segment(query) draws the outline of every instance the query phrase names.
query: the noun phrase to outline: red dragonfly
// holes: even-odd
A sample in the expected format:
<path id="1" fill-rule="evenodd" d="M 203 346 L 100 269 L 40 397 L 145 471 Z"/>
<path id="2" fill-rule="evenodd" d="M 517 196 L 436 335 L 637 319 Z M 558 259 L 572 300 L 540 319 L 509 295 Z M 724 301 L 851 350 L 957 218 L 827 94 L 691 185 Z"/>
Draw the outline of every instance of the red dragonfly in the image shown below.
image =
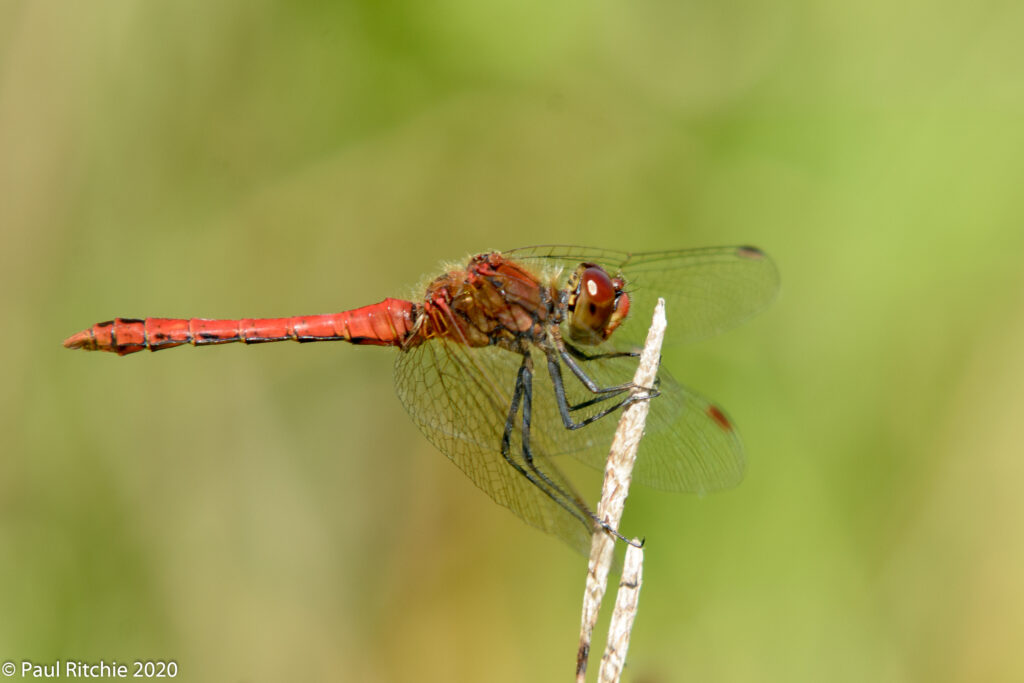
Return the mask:
<path id="1" fill-rule="evenodd" d="M 633 476 L 636 482 L 664 490 L 702 492 L 734 486 L 743 477 L 743 446 L 724 410 L 677 384 L 663 368 L 657 386 L 634 393 L 631 379 L 656 298 L 664 296 L 669 317 L 668 341 L 690 341 L 716 334 L 761 311 L 778 292 L 778 274 L 772 261 L 760 250 L 746 246 L 636 253 L 558 245 L 522 248 L 473 256 L 465 267 L 456 267 L 431 281 L 419 302 L 392 299 L 335 314 L 263 319 L 116 319 L 95 325 L 66 339 L 63 346 L 127 354 L 191 344 L 336 341 L 398 347 L 394 381 L 401 402 L 423 433 L 491 498 L 531 524 L 586 552 L 591 534 L 603 525 L 556 465 L 556 457 L 567 453 L 602 469 L 616 421 L 605 418 L 631 402 L 655 397 Z"/>

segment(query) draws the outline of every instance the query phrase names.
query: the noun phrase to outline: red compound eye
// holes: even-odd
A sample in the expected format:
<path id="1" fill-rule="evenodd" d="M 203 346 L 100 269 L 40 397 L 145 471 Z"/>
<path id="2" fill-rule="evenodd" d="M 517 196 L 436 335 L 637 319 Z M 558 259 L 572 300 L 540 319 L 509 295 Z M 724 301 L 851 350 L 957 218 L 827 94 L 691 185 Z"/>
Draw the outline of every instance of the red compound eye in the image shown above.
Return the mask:
<path id="1" fill-rule="evenodd" d="M 581 298 L 593 307 L 605 307 L 614 299 L 615 289 L 611 279 L 603 269 L 593 266 L 586 269 L 582 275 Z"/>
<path id="2" fill-rule="evenodd" d="M 580 343 L 595 345 L 605 340 L 617 324 L 617 320 L 613 320 L 621 287 L 607 273 L 604 269 L 592 264 L 583 264 L 578 271 L 578 290 L 574 292 L 571 302 L 572 312 L 570 323 L 570 333 L 573 340 Z"/>

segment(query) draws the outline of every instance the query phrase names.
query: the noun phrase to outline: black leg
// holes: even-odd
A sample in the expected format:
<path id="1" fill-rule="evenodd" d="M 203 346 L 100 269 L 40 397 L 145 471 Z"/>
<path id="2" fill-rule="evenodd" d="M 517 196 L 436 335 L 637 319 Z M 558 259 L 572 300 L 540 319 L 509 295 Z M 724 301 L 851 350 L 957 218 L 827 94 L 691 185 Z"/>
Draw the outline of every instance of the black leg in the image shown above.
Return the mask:
<path id="1" fill-rule="evenodd" d="M 567 429 L 574 430 L 590 424 L 603 417 L 638 400 L 645 400 L 652 395 L 632 395 L 578 422 L 573 420 L 571 413 L 575 411 L 616 397 L 632 387 L 632 384 L 608 389 L 602 395 L 574 406 L 569 406 L 565 391 L 560 366 L 557 358 L 553 352 L 549 352 L 547 356 L 548 371 L 553 383 L 558 410 L 564 425 Z"/>
<path id="2" fill-rule="evenodd" d="M 595 518 L 584 503 L 565 491 L 555 482 L 537 467 L 530 446 L 530 440 L 532 413 L 532 356 L 526 355 L 520 370 L 520 374 L 522 378 L 522 419 L 521 434 L 523 458 L 529 470 L 549 487 L 549 489 L 543 489 L 548 495 L 568 508 L 562 501 L 575 501 L 574 509 L 585 511 L 588 517 Z M 589 527 L 592 525 L 588 522 L 583 522 Z M 557 492 L 557 496 L 551 494 Z"/>
<path id="3" fill-rule="evenodd" d="M 613 352 L 597 354 L 589 354 L 563 340 L 566 350 L 575 358 L 582 361 L 588 361 L 600 359 L 612 358 L 631 357 L 637 358 L 641 355 L 638 351 L 628 352 Z"/>
<path id="4" fill-rule="evenodd" d="M 523 367 L 521 366 L 518 372 L 508 415 L 507 416 L 501 444 L 501 453 L 506 460 L 515 467 L 515 463 L 511 461 L 509 455 L 511 434 L 514 427 L 515 417 L 518 413 L 522 395 L 522 383 Z"/>
<path id="5" fill-rule="evenodd" d="M 599 404 L 603 402 L 614 398 L 621 394 L 617 393 L 612 394 L 604 394 L 594 398 L 569 406 L 569 412 L 575 412 L 588 407 Z"/>
<path id="6" fill-rule="evenodd" d="M 530 427 L 532 408 L 532 357 L 526 355 L 520 370 L 523 408 L 522 417 L 522 439 L 523 457 L 530 471 L 546 483 L 552 490 L 542 488 L 546 494 L 572 513 L 585 524 L 588 530 L 593 530 L 595 525 L 623 541 L 632 545 L 643 546 L 642 541 L 638 544 L 626 538 L 595 514 L 581 501 L 569 495 L 558 484 L 554 482 L 536 466 L 529 444 Z M 635 398 L 631 397 L 605 411 L 602 415 L 612 411 Z M 599 414 L 577 425 L 581 426 L 599 417 Z M 565 500 L 575 500 L 575 506 L 571 507 L 565 504 Z M 588 516 L 589 520 L 581 518 L 582 512 Z M 552 494 L 552 491 L 558 493 L 561 498 Z M 557 370 L 557 361 L 554 366 Z"/>
<path id="7" fill-rule="evenodd" d="M 624 536 L 595 514 L 579 499 L 567 493 L 536 466 L 530 446 L 530 431 L 532 415 L 532 357 L 528 354 L 524 354 L 523 361 L 518 372 L 502 439 L 501 453 L 507 463 L 561 507 L 567 511 L 591 533 L 597 527 L 631 545 L 643 546 L 643 540 L 638 544 Z M 523 458 L 529 469 L 525 468 L 511 457 L 511 435 L 521 403 L 522 405 L 522 422 L 521 431 Z M 556 358 L 553 365 L 558 373 L 557 385 L 561 393 L 560 412 L 565 404 L 564 391 L 561 384 L 561 377 Z M 621 406 L 623 402 L 608 410 L 604 414 Z M 646 397 L 635 397 L 641 399 Z"/>
<path id="8" fill-rule="evenodd" d="M 620 393 L 625 390 L 633 388 L 633 383 L 624 383 L 619 385 L 608 387 L 601 387 L 589 377 L 581 367 L 576 362 L 571 353 L 569 353 L 563 345 L 558 348 L 558 353 L 564 363 L 589 391 L 596 394 L 616 393 Z"/>
<path id="9" fill-rule="evenodd" d="M 639 358 L 640 352 L 617 352 L 589 355 L 577 348 L 570 345 L 562 340 L 567 352 L 574 358 L 578 360 L 587 361 L 611 358 L 620 358 L 624 357 Z M 660 377 L 656 377 L 654 385 L 655 389 L 660 383 Z M 592 404 L 600 401 L 591 401 L 580 405 L 581 407 Z"/>
<path id="10" fill-rule="evenodd" d="M 532 407 L 532 360 L 526 353 L 517 375 L 513 395 L 502 438 L 501 453 L 507 463 L 550 498 L 571 514 L 589 530 L 593 529 L 596 518 L 583 503 L 567 493 L 536 467 L 529 445 L 529 436 Z M 511 456 L 511 433 L 515 426 L 515 419 L 521 403 L 523 408 L 522 427 L 521 431 L 523 458 L 529 469 L 525 468 Z"/>

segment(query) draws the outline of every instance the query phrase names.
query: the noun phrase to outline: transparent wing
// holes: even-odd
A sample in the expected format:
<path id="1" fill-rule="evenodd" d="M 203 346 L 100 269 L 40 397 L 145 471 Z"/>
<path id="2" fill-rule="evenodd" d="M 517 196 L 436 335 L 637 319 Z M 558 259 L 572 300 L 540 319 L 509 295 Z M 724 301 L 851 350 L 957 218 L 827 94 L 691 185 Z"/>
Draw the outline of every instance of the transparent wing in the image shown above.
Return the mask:
<path id="1" fill-rule="evenodd" d="M 745 465 L 742 443 L 727 414 L 706 399 L 679 385 L 663 367 L 659 372 L 659 395 L 653 398 L 633 474 L 634 482 L 664 490 L 702 493 L 732 487 L 742 481 Z M 553 384 L 546 368 L 539 365 L 534 383 L 534 434 L 543 434 L 550 455 L 569 453 L 592 467 L 603 469 L 620 415 L 618 411 L 577 430 L 566 429 L 559 414 Z M 637 358 L 599 358 L 580 363 L 584 371 L 601 386 L 614 386 L 631 381 L 636 369 Z M 595 397 L 563 366 L 563 382 L 569 404 L 579 404 Z M 574 418 L 579 421 L 622 399 L 624 395 L 574 412 Z"/>
<path id="2" fill-rule="evenodd" d="M 508 257 L 529 264 L 539 272 L 561 269 L 557 286 L 564 287 L 568 278 L 581 262 L 597 263 L 613 275 L 619 274 L 624 278 L 631 301 L 630 316 L 612 336 L 612 341 L 620 348 L 642 345 L 650 315 L 659 296 L 665 298 L 669 324 L 666 342 L 686 342 L 713 336 L 742 322 L 766 307 L 778 293 L 779 277 L 775 265 L 767 255 L 754 247 L 736 246 L 638 253 L 563 245 L 546 245 L 514 249 L 503 253 Z"/>
<path id="3" fill-rule="evenodd" d="M 501 454 L 501 443 L 522 356 L 496 347 L 470 348 L 442 339 L 435 339 L 399 354 L 395 367 L 396 390 L 403 405 L 426 437 L 497 503 L 509 509 L 527 523 L 560 538 L 585 555 L 590 545 L 590 534 L 586 526 L 570 512 L 553 500 L 506 461 Z M 578 499 L 569 482 L 548 457 L 552 443 L 547 429 L 532 433 L 531 446 L 535 463 L 554 483 Z M 518 416 L 509 452 L 521 461 L 522 443 Z M 546 374 L 542 362 L 539 369 Z"/>

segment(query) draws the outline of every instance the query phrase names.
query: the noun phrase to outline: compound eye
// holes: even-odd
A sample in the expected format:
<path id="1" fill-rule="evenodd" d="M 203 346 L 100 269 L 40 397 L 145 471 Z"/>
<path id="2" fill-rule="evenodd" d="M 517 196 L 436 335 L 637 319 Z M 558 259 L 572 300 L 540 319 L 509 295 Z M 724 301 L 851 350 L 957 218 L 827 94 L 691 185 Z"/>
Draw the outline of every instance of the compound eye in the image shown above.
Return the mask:
<path id="1" fill-rule="evenodd" d="M 607 337 L 609 320 L 615 310 L 616 288 L 612 280 L 602 268 L 595 266 L 588 266 L 582 270 L 579 282 L 579 290 L 575 298 L 570 328 L 572 338 L 578 342 L 588 344 L 598 344 Z"/>
<path id="2" fill-rule="evenodd" d="M 611 303 L 615 296 L 615 288 L 611 279 L 605 271 L 598 267 L 590 267 L 583 271 L 582 282 L 582 293 L 592 307 L 604 307 Z"/>

